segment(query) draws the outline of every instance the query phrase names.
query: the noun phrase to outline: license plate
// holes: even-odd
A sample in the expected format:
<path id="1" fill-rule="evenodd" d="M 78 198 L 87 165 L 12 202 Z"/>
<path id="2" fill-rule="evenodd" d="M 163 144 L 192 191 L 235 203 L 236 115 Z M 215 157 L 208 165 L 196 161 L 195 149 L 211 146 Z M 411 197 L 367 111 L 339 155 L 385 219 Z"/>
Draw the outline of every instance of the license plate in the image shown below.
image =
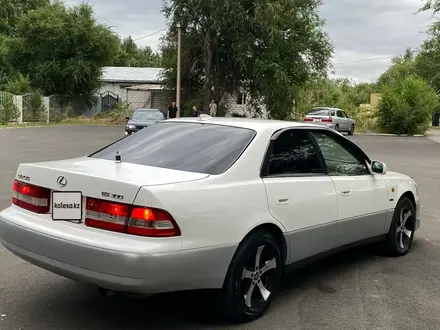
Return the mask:
<path id="1" fill-rule="evenodd" d="M 313 122 L 319 122 L 322 120 L 320 119 L 315 118 L 314 120 L 313 118 Z"/>
<path id="2" fill-rule="evenodd" d="M 52 194 L 52 219 L 55 221 L 82 221 L 82 200 L 83 200 L 81 192 L 58 192 L 54 191 Z"/>

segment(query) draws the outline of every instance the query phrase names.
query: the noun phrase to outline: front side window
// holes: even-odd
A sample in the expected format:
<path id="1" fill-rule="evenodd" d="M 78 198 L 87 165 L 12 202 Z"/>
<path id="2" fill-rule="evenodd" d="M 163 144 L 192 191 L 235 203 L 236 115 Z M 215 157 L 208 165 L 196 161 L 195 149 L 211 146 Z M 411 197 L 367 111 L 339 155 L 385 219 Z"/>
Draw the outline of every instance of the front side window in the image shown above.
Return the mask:
<path id="1" fill-rule="evenodd" d="M 270 153 L 268 175 L 271 176 L 285 175 L 304 174 L 309 174 L 324 173 L 317 152 L 312 143 L 306 131 L 300 130 L 291 130 L 283 133 L 273 142 L 272 152 Z"/>
<path id="2" fill-rule="evenodd" d="M 370 174 L 365 161 L 362 157 L 356 156 L 355 152 L 352 152 L 350 146 L 339 139 L 335 134 L 322 131 L 311 131 L 320 149 L 327 167 L 328 174 L 333 176 L 342 175 L 365 175 Z"/>
<path id="3" fill-rule="evenodd" d="M 203 123 L 192 123 L 163 121 L 147 127 L 132 135 L 126 137 L 89 156 L 95 158 L 111 160 L 115 160 L 115 156 L 118 151 L 123 162 L 159 167 L 177 170 L 210 174 L 214 175 L 223 173 L 236 161 L 251 142 L 256 132 L 250 129 Z"/>

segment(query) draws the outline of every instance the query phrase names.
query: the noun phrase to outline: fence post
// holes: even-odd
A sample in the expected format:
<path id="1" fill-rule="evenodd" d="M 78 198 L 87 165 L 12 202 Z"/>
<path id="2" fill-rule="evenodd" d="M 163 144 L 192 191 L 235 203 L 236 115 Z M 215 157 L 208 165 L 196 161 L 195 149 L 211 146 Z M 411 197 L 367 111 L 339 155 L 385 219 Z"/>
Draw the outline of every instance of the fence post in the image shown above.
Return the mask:
<path id="1" fill-rule="evenodd" d="M 13 98 L 13 103 L 17 108 L 19 112 L 19 115 L 17 119 L 17 121 L 20 125 L 23 121 L 23 99 L 22 95 L 14 95 Z"/>
<path id="2" fill-rule="evenodd" d="M 43 97 L 43 104 L 45 109 L 46 115 L 46 123 L 49 123 L 50 121 L 50 101 L 49 103 L 50 97 Z"/>

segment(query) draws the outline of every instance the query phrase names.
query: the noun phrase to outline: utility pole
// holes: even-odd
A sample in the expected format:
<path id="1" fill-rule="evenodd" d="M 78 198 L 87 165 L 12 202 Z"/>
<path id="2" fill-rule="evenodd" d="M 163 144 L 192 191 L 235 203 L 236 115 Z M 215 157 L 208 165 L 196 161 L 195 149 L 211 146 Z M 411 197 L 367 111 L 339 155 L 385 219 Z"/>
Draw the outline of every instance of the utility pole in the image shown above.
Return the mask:
<path id="1" fill-rule="evenodd" d="M 177 64 L 177 73 L 176 94 L 176 105 L 178 109 L 177 113 L 177 117 L 180 117 L 181 103 L 181 25 L 179 21 L 176 25 L 178 30 L 178 35 Z"/>

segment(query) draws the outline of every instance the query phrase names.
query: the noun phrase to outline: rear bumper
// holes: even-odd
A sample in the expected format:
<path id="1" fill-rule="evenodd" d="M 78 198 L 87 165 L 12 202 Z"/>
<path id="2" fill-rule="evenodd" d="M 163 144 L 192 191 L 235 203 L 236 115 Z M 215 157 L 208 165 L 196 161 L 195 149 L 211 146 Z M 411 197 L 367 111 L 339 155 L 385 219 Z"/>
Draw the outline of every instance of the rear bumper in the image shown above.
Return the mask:
<path id="1" fill-rule="evenodd" d="M 80 282 L 92 284 L 108 289 L 119 291 L 150 294 L 183 290 L 221 288 L 231 259 L 237 246 L 225 246 L 210 248 L 159 253 L 137 252 L 122 249 L 117 246 L 113 250 L 75 241 L 74 235 L 69 239 L 60 238 L 43 231 L 38 231 L 26 227 L 21 224 L 19 219 L 11 219 L 9 215 L 18 213 L 7 212 L 8 209 L 0 213 L 0 242 L 10 251 L 19 257 L 39 267 L 60 275 Z M 139 239 L 132 242 L 139 245 Z M 150 240 L 144 244 L 152 244 Z"/>

